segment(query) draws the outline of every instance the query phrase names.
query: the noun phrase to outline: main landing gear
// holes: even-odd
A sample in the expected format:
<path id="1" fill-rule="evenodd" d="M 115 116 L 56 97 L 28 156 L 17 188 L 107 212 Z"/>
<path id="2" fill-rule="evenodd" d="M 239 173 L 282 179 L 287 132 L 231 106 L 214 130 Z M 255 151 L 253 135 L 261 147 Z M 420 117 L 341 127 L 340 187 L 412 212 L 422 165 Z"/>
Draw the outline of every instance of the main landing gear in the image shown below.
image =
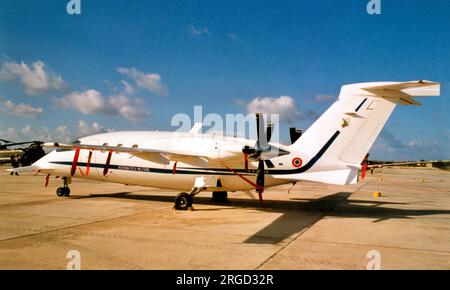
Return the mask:
<path id="1" fill-rule="evenodd" d="M 69 197 L 70 195 L 70 188 L 68 186 L 68 178 L 66 177 L 61 178 L 63 179 L 64 183 L 63 187 L 59 187 L 56 192 L 57 196 L 60 197 Z"/>
<path id="2" fill-rule="evenodd" d="M 174 209 L 179 210 L 193 210 L 193 197 L 199 193 L 200 192 L 206 189 L 206 187 L 194 187 L 190 193 L 183 192 L 177 195 L 176 199 L 175 200 Z"/>
<path id="3" fill-rule="evenodd" d="M 229 203 L 230 201 L 228 199 L 228 195 L 226 191 L 216 191 L 212 193 L 212 197 L 211 200 L 212 202 L 223 203 Z"/>

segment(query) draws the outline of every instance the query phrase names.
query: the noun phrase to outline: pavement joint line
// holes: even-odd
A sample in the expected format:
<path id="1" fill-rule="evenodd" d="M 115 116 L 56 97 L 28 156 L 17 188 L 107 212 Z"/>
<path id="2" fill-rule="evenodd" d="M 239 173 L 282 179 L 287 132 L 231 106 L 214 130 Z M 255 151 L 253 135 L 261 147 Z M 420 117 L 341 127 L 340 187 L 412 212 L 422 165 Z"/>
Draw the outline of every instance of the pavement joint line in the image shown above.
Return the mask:
<path id="1" fill-rule="evenodd" d="M 52 199 L 48 198 L 50 199 L 42 199 L 29 201 L 21 202 L 13 202 L 4 204 L 0 204 L 0 211 L 2 207 L 5 207 L 17 205 L 17 206 L 30 204 L 44 202 L 52 201 L 53 200 L 58 201 L 57 199 L 51 198 Z"/>
<path id="2" fill-rule="evenodd" d="M 0 214 L 21 215 L 19 216 L 38 217 L 55 218 L 67 220 L 72 220 L 76 221 L 83 220 L 87 222 L 91 222 L 96 221 L 95 219 L 91 219 L 81 218 L 80 217 L 76 218 L 65 217 L 49 215 L 43 215 L 27 213 L 13 212 L 2 212 L 0 209 Z"/>
<path id="3" fill-rule="evenodd" d="M 400 247 L 392 246 L 386 246 L 370 244 L 351 243 L 345 242 L 339 242 L 325 241 L 315 240 L 303 239 L 302 241 L 306 242 L 317 243 L 340 244 L 339 245 L 360 246 L 378 248 L 395 249 L 404 250 L 421 251 L 426 252 L 441 253 L 450 254 L 450 251 L 438 250 L 423 249 L 417 248 Z"/>
<path id="4" fill-rule="evenodd" d="M 59 198 L 57 199 L 53 198 L 49 198 L 36 200 L 27 201 L 19 202 L 13 202 L 4 204 L 0 204 L 0 211 L 2 207 L 6 207 L 16 205 L 18 206 L 23 205 L 33 204 L 34 203 L 49 202 L 53 201 L 58 202 L 63 202 L 67 200 L 73 199 L 77 199 L 80 197 L 85 197 L 81 195 L 74 195 L 67 199 L 63 199 Z M 141 189 L 143 190 L 133 191 L 133 193 L 141 192 L 145 192 L 145 189 Z M 115 194 L 113 193 L 105 193 L 108 194 Z M 17 191 L 16 193 L 13 195 L 17 195 Z M 102 198 L 102 196 L 99 196 L 99 198 Z M 1 198 L 1 194 L 0 196 Z"/>
<path id="5" fill-rule="evenodd" d="M 50 230 L 41 232 L 24 235 L 16 237 L 9 238 L 1 240 L 0 241 L 0 242 L 4 242 L 22 238 L 27 238 L 31 236 L 33 236 L 55 232 L 62 230 L 65 230 L 82 226 L 90 225 L 98 223 L 106 222 L 126 217 L 136 216 L 142 214 L 148 213 L 166 208 L 167 207 L 161 207 L 159 208 L 155 208 L 151 210 L 143 212 L 136 213 L 128 215 L 125 215 L 117 217 L 106 219 L 95 221 L 83 223 L 77 225 L 73 225 Z"/>
<path id="6" fill-rule="evenodd" d="M 284 245 L 255 268 L 256 271 L 266 264 L 282 251 L 287 247 L 294 241 L 296 240 L 307 231 L 312 228 L 315 224 L 321 220 L 326 216 L 340 204 L 344 201 L 348 199 L 351 195 L 359 191 L 365 186 L 369 183 L 367 182 L 366 182 L 356 189 L 348 196 L 340 200 L 333 206 L 326 211 L 325 211 L 319 216 L 317 220 L 312 223 L 312 224 L 301 231 L 294 237 Z"/>

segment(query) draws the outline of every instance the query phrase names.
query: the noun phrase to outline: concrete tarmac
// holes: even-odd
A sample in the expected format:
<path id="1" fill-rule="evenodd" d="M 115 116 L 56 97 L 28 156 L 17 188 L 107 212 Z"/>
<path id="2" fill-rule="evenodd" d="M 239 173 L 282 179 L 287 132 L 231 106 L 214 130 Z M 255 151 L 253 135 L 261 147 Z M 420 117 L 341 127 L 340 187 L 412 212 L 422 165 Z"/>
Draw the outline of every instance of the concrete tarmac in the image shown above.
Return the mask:
<path id="1" fill-rule="evenodd" d="M 279 186 L 264 192 L 265 207 L 242 193 L 229 193 L 231 204 L 219 204 L 211 202 L 211 193 L 202 193 L 194 198 L 194 211 L 176 211 L 172 209 L 176 192 L 158 189 L 73 179 L 70 198 L 58 198 L 55 192 L 62 182 L 52 178 L 48 187 L 44 188 L 44 176 L 10 176 L 5 167 L 0 167 L 0 269 L 65 269 L 72 258 L 68 253 L 72 250 L 79 251 L 81 269 L 364 269 L 375 262 L 383 269 L 450 269 L 450 172 L 434 169 L 382 169 L 354 186 L 334 186 L 308 182 L 300 182 L 288 192 L 292 185 Z M 372 193 L 377 190 L 383 194 L 377 198 Z"/>

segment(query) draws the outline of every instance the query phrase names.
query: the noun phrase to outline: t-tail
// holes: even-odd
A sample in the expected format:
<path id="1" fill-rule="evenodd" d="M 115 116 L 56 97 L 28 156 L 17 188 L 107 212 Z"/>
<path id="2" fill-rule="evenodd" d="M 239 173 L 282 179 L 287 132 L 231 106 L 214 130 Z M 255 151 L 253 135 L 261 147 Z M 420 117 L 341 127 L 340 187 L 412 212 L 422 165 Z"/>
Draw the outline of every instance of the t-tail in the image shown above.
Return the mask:
<path id="1" fill-rule="evenodd" d="M 357 183 L 359 170 L 361 167 L 361 163 L 383 128 L 394 109 L 398 105 L 422 105 L 413 98 L 423 96 L 440 96 L 440 84 L 428 81 L 411 81 L 409 82 L 376 82 L 352 84 L 343 86 L 337 100 L 290 148 L 291 153 L 298 152 L 310 157 L 307 170 L 299 171 L 289 175 L 273 176 L 279 178 L 298 180 L 306 180 L 343 185 Z"/>

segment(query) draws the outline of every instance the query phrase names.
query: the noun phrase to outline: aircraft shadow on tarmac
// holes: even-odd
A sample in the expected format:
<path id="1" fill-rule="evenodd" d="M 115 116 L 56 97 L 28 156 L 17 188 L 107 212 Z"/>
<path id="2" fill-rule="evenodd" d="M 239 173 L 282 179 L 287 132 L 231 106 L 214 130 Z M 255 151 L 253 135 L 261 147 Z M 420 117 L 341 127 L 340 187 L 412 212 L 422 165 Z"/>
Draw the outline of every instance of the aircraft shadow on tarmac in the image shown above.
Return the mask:
<path id="1" fill-rule="evenodd" d="M 439 210 L 392 208 L 382 207 L 386 205 L 411 205 L 407 203 L 389 202 L 370 200 L 346 200 L 352 194 L 349 192 L 340 192 L 315 199 L 299 199 L 297 198 L 283 201 L 277 200 L 264 200 L 264 208 L 257 200 L 247 199 L 236 199 L 230 198 L 230 203 L 220 203 L 214 202 L 208 197 L 195 197 L 195 204 L 212 205 L 218 206 L 213 209 L 199 209 L 208 211 L 219 210 L 224 210 L 232 208 L 252 208 L 270 212 L 281 213 L 282 215 L 265 227 L 254 234 L 243 242 L 253 244 L 277 244 L 294 235 L 298 235 L 325 216 L 360 218 L 367 218 L 374 219 L 374 222 L 379 222 L 390 219 L 408 219 L 418 216 L 422 216 L 444 214 L 450 214 L 450 210 Z M 86 196 L 81 196 L 71 197 L 76 199 L 93 198 L 114 198 L 153 201 L 174 203 L 174 196 L 170 195 L 143 195 L 126 192 L 119 192 L 108 194 L 94 194 Z"/>

